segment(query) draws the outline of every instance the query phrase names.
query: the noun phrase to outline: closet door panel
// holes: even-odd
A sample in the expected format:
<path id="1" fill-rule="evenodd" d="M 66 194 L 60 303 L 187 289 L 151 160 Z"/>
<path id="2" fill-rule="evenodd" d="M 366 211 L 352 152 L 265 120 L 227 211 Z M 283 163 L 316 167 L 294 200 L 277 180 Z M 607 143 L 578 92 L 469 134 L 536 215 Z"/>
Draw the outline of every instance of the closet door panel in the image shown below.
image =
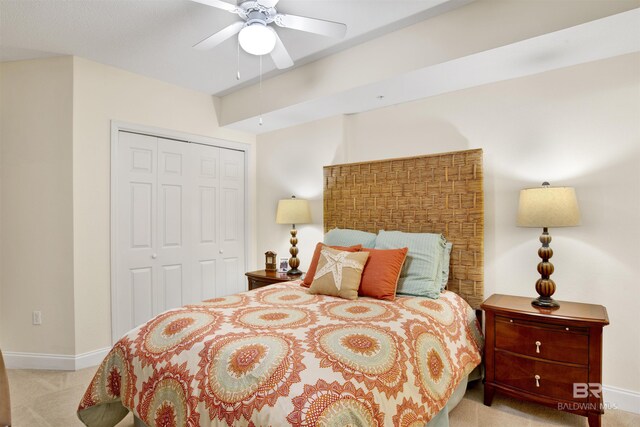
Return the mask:
<path id="1" fill-rule="evenodd" d="M 182 247 L 183 235 L 183 189 L 181 185 L 171 185 L 163 184 L 160 189 L 161 194 L 160 199 L 161 206 L 160 211 L 162 215 L 161 230 L 161 248 Z"/>
<path id="2" fill-rule="evenodd" d="M 198 302 L 202 300 L 219 296 L 217 269 L 220 253 L 220 244 L 219 233 L 220 217 L 219 213 L 220 205 L 220 179 L 219 175 L 220 167 L 220 148 L 198 144 L 189 144 L 191 168 L 193 172 L 192 179 L 192 185 L 197 198 L 191 211 L 192 215 L 192 222 L 196 227 L 194 235 L 194 257 L 192 261 L 194 276 L 194 289 L 193 302 Z"/>
<path id="3" fill-rule="evenodd" d="M 130 270 L 131 278 L 131 285 L 130 292 L 131 302 L 134 309 L 132 313 L 131 328 L 144 322 L 152 317 L 152 290 L 153 276 L 151 268 L 144 268 L 134 269 L 136 268 Z"/>
<path id="4" fill-rule="evenodd" d="M 213 259 L 209 260 L 201 260 L 199 263 L 199 279 L 198 283 L 202 300 L 211 299 L 217 296 L 216 288 L 217 260 Z"/>
<path id="5" fill-rule="evenodd" d="M 245 211 L 244 152 L 193 143 L 189 143 L 120 131 L 117 152 L 117 211 L 114 212 L 117 232 L 114 236 L 115 254 L 114 305 L 112 309 L 114 340 L 163 311 L 203 300 L 245 291 Z"/>
<path id="6" fill-rule="evenodd" d="M 181 306 L 191 299 L 190 281 L 192 268 L 188 265 L 192 256 L 192 225 L 188 215 L 189 208 L 193 202 L 192 187 L 187 171 L 189 154 L 188 144 L 165 139 L 158 138 L 158 238 L 157 259 L 160 271 L 155 286 L 156 292 L 162 295 L 156 302 L 154 306 L 154 316 L 168 309 Z"/>
<path id="7" fill-rule="evenodd" d="M 217 243 L 217 219 L 218 194 L 217 187 L 201 185 L 198 188 L 199 204 L 197 208 L 199 232 L 198 235 L 199 240 L 198 243 L 204 245 Z"/>
<path id="8" fill-rule="evenodd" d="M 244 247 L 245 243 L 244 228 L 245 217 L 244 170 L 244 152 L 232 150 L 221 150 L 220 160 L 221 168 L 221 181 L 220 185 L 221 201 L 220 213 L 221 217 L 221 233 L 220 252 L 222 260 L 219 280 L 224 281 L 224 291 L 225 295 L 246 291 L 244 276 Z"/>
<path id="9" fill-rule="evenodd" d="M 154 287 L 154 280 L 157 276 L 157 264 L 153 258 L 156 239 L 157 218 L 156 214 L 157 196 L 156 192 L 157 182 L 157 138 L 149 136 L 120 132 L 119 136 L 117 196 L 118 210 L 116 214 L 118 225 L 116 239 L 116 281 L 114 298 L 115 302 L 112 312 L 114 319 L 114 337 L 119 337 L 142 322 L 147 320 L 153 315 Z"/>
<path id="10" fill-rule="evenodd" d="M 244 283 L 245 285 L 243 266 L 241 266 L 239 257 L 225 256 L 222 260 L 222 265 L 223 267 L 222 272 L 224 276 L 221 281 L 222 285 L 220 291 L 221 295 L 229 295 L 244 291 Z"/>
<path id="11" fill-rule="evenodd" d="M 130 200 L 130 221 L 131 223 L 129 240 L 130 244 L 130 249 L 151 249 L 153 240 L 152 236 L 154 191 L 154 187 L 153 183 L 147 182 L 130 182 L 129 189 L 131 195 Z"/>
<path id="12" fill-rule="evenodd" d="M 164 265 L 162 268 L 162 273 L 160 277 L 162 290 L 164 295 L 164 299 L 163 303 L 165 310 L 179 307 L 183 305 L 183 287 L 189 285 L 184 283 L 183 282 L 183 266 L 179 264 L 174 265 Z"/>

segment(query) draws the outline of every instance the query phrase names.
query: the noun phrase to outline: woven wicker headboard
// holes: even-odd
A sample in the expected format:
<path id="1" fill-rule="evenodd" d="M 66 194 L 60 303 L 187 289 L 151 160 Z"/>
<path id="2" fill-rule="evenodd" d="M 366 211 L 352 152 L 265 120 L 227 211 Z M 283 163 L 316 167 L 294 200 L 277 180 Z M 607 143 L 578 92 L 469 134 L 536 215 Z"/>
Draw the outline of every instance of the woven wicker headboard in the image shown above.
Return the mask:
<path id="1" fill-rule="evenodd" d="M 324 232 L 336 228 L 348 228 L 376 233 L 380 230 L 397 230 L 407 232 L 420 232 L 443 233 L 447 239 L 453 243 L 448 289 L 461 295 L 473 308 L 478 309 L 483 300 L 484 274 L 483 249 L 484 227 L 484 204 L 482 158 L 482 149 L 469 150 L 424 156 L 328 166 L 324 166 Z"/>

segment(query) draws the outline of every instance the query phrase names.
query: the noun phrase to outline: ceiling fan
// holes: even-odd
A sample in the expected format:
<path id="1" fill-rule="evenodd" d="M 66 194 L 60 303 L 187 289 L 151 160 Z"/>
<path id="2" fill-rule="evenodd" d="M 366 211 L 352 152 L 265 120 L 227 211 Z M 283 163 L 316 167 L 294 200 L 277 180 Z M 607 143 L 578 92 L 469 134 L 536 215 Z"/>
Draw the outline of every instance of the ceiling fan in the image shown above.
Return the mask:
<path id="1" fill-rule="evenodd" d="M 274 22 L 277 26 L 328 36 L 340 38 L 344 36 L 347 28 L 345 24 L 324 20 L 280 13 L 274 8 L 279 0 L 254 0 L 244 1 L 237 5 L 220 0 L 192 0 L 192 1 L 228 11 L 239 15 L 243 21 L 236 22 L 204 39 L 192 47 L 203 50 L 213 48 L 238 33 L 239 45 L 247 52 L 254 55 L 264 55 L 269 53 L 278 69 L 283 69 L 293 66 L 293 61 L 283 44 L 277 33 L 270 24 Z"/>

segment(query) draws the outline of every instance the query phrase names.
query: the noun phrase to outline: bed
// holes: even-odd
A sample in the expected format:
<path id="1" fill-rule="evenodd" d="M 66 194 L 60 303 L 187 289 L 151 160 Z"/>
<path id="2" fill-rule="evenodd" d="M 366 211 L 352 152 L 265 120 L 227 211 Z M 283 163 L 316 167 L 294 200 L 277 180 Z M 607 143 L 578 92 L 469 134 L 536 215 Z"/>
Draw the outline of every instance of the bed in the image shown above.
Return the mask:
<path id="1" fill-rule="evenodd" d="M 481 363 L 482 338 L 475 312 L 483 298 L 483 219 L 482 150 L 471 150 L 435 155 L 324 167 L 324 232 L 336 227 L 375 232 L 382 229 L 418 233 L 443 233 L 453 244 L 447 290 L 437 299 L 399 295 L 393 302 L 364 297 L 353 300 L 312 294 L 296 280 L 168 311 L 126 334 L 113 348 L 100 366 L 78 407 L 78 417 L 88 426 L 114 426 L 131 410 L 140 426 L 288 425 L 301 426 L 329 425 L 398 426 L 446 425 L 447 412 L 461 399 L 469 373 Z"/>

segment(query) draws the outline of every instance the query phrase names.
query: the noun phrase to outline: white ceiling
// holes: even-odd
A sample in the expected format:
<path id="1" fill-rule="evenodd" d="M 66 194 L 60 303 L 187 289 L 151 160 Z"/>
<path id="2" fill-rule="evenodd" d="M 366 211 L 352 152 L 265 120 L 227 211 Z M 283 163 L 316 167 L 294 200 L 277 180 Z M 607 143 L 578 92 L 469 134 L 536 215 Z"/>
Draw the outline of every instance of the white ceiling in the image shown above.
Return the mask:
<path id="1" fill-rule="evenodd" d="M 74 55 L 203 92 L 222 96 L 256 81 L 258 73 L 258 59 L 241 51 L 240 61 L 241 81 L 236 81 L 237 61 L 237 46 L 234 38 L 209 51 L 199 51 L 192 48 L 193 44 L 239 19 L 237 15 L 187 0 L 0 0 L 0 61 L 18 60 L 58 55 Z M 276 29 L 297 66 L 304 64 L 389 32 L 468 3 L 473 0 L 281 0 L 277 7 L 280 12 L 342 22 L 348 25 L 347 36 L 340 40 L 283 28 Z M 264 78 L 279 74 L 269 57 L 265 56 L 263 64 Z"/>
<path id="2" fill-rule="evenodd" d="M 353 114 L 490 83 L 512 79 L 640 51 L 640 8 L 638 8 L 568 28 L 492 49 L 394 76 L 390 78 L 291 105 L 231 123 L 225 125 L 229 128 L 259 134 L 341 114 Z"/>

